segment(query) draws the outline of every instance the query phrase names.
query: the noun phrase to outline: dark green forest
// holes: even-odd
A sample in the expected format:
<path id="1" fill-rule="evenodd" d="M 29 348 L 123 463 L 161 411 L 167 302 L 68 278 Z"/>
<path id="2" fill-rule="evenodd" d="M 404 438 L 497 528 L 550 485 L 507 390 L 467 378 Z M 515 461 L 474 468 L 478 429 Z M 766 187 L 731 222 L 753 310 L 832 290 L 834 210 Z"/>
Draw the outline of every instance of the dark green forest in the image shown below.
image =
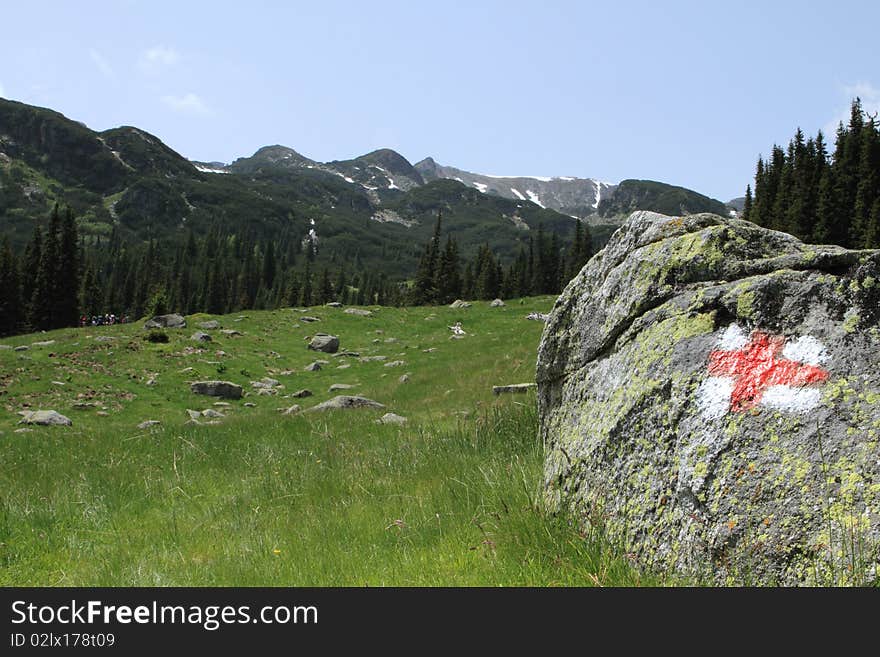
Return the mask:
<path id="1" fill-rule="evenodd" d="M 754 187 L 747 186 L 742 217 L 759 225 L 793 234 L 804 241 L 814 243 L 831 243 L 850 248 L 880 248 L 880 133 L 876 115 L 867 115 L 858 98 L 853 101 L 848 124 L 839 123 L 833 151 L 829 152 L 824 136 L 820 130 L 815 137 L 806 138 L 799 128 L 785 150 L 775 144 L 768 159 L 758 158 Z"/>

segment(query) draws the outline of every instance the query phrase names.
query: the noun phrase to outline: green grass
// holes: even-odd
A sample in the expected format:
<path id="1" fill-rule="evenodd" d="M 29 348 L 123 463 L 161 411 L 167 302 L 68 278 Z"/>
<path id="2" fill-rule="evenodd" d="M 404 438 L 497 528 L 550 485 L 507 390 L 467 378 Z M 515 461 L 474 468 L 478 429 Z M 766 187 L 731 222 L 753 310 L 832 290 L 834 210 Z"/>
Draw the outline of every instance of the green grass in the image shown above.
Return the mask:
<path id="1" fill-rule="evenodd" d="M 543 325 L 523 319 L 529 311 L 548 311 L 554 299 L 543 296 L 491 310 L 484 302 L 462 311 L 447 308 L 375 309 L 374 317 L 356 317 L 328 307 L 308 309 L 323 322 L 302 325 L 294 308 L 219 318 L 224 327 L 241 330 L 243 337 L 225 338 L 217 331 L 207 349 L 188 340 L 202 316 L 188 317 L 189 329 L 173 331 L 168 345 L 144 342 L 141 324 L 61 331 L 0 341 L 10 346 L 54 339 L 56 344 L 20 352 L 0 349 L 0 442 L 0 585 L 270 585 L 625 585 L 666 583 L 641 574 L 598 533 L 583 534 L 571 518 L 545 515 L 539 507 L 543 451 L 538 438 L 534 395 L 493 397 L 491 385 L 533 381 L 535 352 Z M 242 384 L 252 393 L 220 411 L 228 414 L 218 425 L 188 425 L 185 410 L 210 408 L 215 399 L 191 394 L 186 381 L 217 377 Z M 385 403 L 385 410 L 360 410 L 285 416 L 276 410 L 297 403 L 307 407 L 334 396 L 326 390 L 334 382 L 359 384 L 350 391 Z M 307 350 L 305 338 L 318 330 L 339 335 L 344 349 L 406 362 L 402 367 L 329 356 L 330 365 L 318 372 L 303 372 L 304 365 L 323 356 Z M 34 427 L 32 432 L 17 433 L 18 410 L 53 408 L 73 419 L 73 427 Z M 277 396 L 257 396 L 249 383 L 268 375 L 285 385 Z M 387 409 L 410 418 L 404 428 L 374 423 Z M 448 326 L 459 319 L 469 336 L 451 341 Z M 280 398 L 302 387 L 316 393 L 307 399 Z M 135 425 L 147 419 L 162 420 L 159 428 L 140 430 Z M 79 411 L 72 406 L 82 401 L 98 404 Z M 100 334 L 117 338 L 106 342 L 95 341 Z"/>

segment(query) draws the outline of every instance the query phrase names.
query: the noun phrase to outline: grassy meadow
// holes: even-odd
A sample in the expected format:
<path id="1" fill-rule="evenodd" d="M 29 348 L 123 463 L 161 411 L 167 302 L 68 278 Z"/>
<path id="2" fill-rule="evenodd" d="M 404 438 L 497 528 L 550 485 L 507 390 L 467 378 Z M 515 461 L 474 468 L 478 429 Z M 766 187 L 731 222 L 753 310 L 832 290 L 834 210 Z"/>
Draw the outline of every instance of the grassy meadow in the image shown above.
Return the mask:
<path id="1" fill-rule="evenodd" d="M 167 329 L 168 344 L 147 342 L 143 323 L 63 330 L 0 340 L 7 347 L 28 345 L 28 351 L 0 347 L 0 584 L 8 586 L 316 586 L 627 585 L 667 583 L 638 573 L 627 558 L 597 535 L 578 533 L 571 518 L 546 516 L 539 505 L 543 450 L 538 438 L 534 394 L 492 396 L 492 385 L 533 381 L 536 350 L 544 324 L 524 319 L 529 311 L 549 312 L 552 296 L 512 301 L 500 309 L 478 301 L 470 308 L 373 308 L 370 318 L 347 314 L 340 308 L 284 309 L 218 317 L 189 315 L 187 329 Z M 363 395 L 388 407 L 285 415 L 278 411 L 297 403 L 306 408 L 339 394 Z M 224 379 L 243 385 L 247 396 L 220 407 L 215 398 L 191 394 L 188 381 Z M 340 336 L 340 350 L 385 357 L 385 361 L 332 356 L 307 350 L 307 339 L 317 331 Z M 72 419 L 73 426 L 19 426 L 19 410 L 53 409 Z M 199 323 L 211 319 L 242 334 L 229 337 L 214 329 L 208 345 L 190 340 Z M 214 424 L 192 424 L 186 410 L 214 409 L 226 415 Z M 268 376 L 282 383 L 276 395 L 261 395 L 250 383 Z M 409 418 L 404 426 L 375 423 L 387 410 Z M 448 326 L 459 320 L 468 335 L 455 341 Z M 331 361 L 318 372 L 303 368 L 317 358 Z M 315 394 L 304 399 L 284 397 L 302 388 Z M 351 390 L 328 392 L 333 383 L 351 384 Z M 138 430 L 146 419 L 162 423 Z M 303 315 L 318 317 L 320 322 L 304 323 Z"/>

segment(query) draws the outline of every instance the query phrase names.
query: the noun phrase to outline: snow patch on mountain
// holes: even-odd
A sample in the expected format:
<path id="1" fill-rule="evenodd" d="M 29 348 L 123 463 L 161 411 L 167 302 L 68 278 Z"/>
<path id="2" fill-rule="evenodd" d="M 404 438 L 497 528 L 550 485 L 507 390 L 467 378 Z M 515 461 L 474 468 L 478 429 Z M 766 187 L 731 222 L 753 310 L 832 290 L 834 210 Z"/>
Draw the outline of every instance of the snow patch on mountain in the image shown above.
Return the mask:
<path id="1" fill-rule="evenodd" d="M 534 192 L 530 190 L 527 190 L 526 193 L 528 196 L 529 200 L 538 205 L 542 208 L 546 208 L 541 202 L 538 195 Z"/>
<path id="2" fill-rule="evenodd" d="M 519 191 L 512 187 L 510 189 L 513 194 L 519 199 L 522 200 L 526 200 L 525 196 L 522 195 Z"/>

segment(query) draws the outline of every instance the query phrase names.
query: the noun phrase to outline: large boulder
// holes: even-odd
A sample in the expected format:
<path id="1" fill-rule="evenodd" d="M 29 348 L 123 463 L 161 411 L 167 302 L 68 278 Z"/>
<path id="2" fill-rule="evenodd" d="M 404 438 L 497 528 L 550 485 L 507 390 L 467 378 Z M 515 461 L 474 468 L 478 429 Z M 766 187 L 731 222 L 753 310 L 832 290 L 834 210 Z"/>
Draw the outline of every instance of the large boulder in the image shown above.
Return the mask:
<path id="1" fill-rule="evenodd" d="M 184 317 L 178 314 L 168 314 L 156 316 L 145 322 L 144 327 L 146 329 L 171 328 L 186 328 L 186 321 Z"/>
<path id="2" fill-rule="evenodd" d="M 240 385 L 226 381 L 201 381 L 190 383 L 191 391 L 196 394 L 212 396 L 231 399 L 240 399 L 243 394 L 243 390 Z"/>
<path id="3" fill-rule="evenodd" d="M 308 345 L 308 349 L 327 353 L 337 353 L 339 346 L 339 338 L 335 336 L 321 333 L 317 333 L 312 339 Z"/>
<path id="4" fill-rule="evenodd" d="M 880 536 L 880 252 L 807 245 L 786 234 L 764 229 L 745 221 L 704 214 L 675 218 L 638 211 L 614 234 L 606 247 L 570 282 L 557 301 L 542 335 L 537 366 L 540 432 L 545 445 L 544 499 L 551 510 L 569 510 L 584 522 L 600 522 L 611 537 L 651 567 L 671 569 L 719 583 L 832 584 L 869 582 L 877 578 Z"/>
<path id="5" fill-rule="evenodd" d="M 383 404 L 370 399 L 358 396 L 352 396 L 343 395 L 336 396 L 329 400 L 309 408 L 304 412 L 319 412 L 328 410 L 362 408 L 386 408 Z"/>
<path id="6" fill-rule="evenodd" d="M 36 410 L 34 411 L 23 411 L 19 414 L 23 417 L 18 424 L 32 424 L 46 426 L 69 426 L 73 424 L 70 419 L 54 410 Z"/>

